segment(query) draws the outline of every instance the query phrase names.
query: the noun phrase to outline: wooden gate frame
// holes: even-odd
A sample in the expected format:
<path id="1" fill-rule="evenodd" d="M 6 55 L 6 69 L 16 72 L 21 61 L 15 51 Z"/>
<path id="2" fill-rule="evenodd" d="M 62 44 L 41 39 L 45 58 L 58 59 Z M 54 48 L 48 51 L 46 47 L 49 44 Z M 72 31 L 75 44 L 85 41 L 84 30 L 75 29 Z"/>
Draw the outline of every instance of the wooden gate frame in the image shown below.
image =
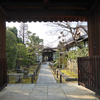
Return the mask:
<path id="1" fill-rule="evenodd" d="M 6 85 L 7 87 L 7 59 L 5 58 L 0 58 L 0 90 L 2 90 Z"/>
<path id="2" fill-rule="evenodd" d="M 51 21 L 53 21 L 52 19 L 54 19 L 55 21 L 55 17 L 56 17 L 56 21 L 61 21 L 65 20 L 68 21 L 66 20 L 75 21 L 73 20 L 78 21 L 80 18 L 80 20 L 86 18 L 84 19 L 88 18 L 88 36 L 89 42 L 88 40 L 89 44 L 89 56 L 100 55 L 100 28 L 99 30 L 100 26 L 100 0 L 94 0 L 94 1 L 91 7 L 89 7 L 91 8 L 86 10 L 88 11 L 84 13 L 84 9 L 82 13 L 80 9 L 78 9 L 78 12 L 75 12 L 73 11 L 76 11 L 76 9 L 72 9 L 72 7 L 70 10 L 66 9 L 61 10 L 60 12 L 60 10 L 56 9 L 56 11 L 52 9 L 51 10 L 50 8 L 48 12 L 49 4 L 49 2 L 44 2 L 44 8 L 46 8 L 46 10 L 42 9 L 43 12 L 39 11 L 41 12 L 37 13 L 38 11 L 38 9 L 34 12 L 37 12 L 34 14 L 32 10 L 29 14 L 31 14 L 36 15 L 31 17 L 29 18 L 33 19 L 34 16 L 34 18 L 36 22 L 38 17 L 39 18 L 41 22 L 41 18 L 42 16 L 43 20 L 47 21 L 51 18 Z M 6 64 L 6 59 L 5 61 L 6 57 L 6 26 L 5 28 L 6 17 L 5 13 L 1 6 L 0 7 L 0 56 L 1 60 L 0 65 L 1 66 L 3 65 L 4 68 L 3 69 L 7 70 L 7 68 L 5 64 Z M 16 18 L 16 14 L 15 10 L 17 7 L 15 6 L 14 10 L 12 6 L 11 8 L 8 7 L 4 8 L 6 9 L 9 8 L 7 13 L 8 17 L 9 20 L 7 21 L 11 20 L 9 21 L 16 21 L 20 19 L 22 22 L 22 20 L 25 21 L 25 19 L 24 18 L 28 19 L 29 16 L 28 15 L 24 10 L 24 12 L 19 14 L 18 10 L 17 13 L 18 13 L 17 16 L 19 18 Z M 9 12 L 11 9 L 12 8 L 13 10 L 13 14 L 9 13 Z M 3 84 L 4 81 L 4 84 L 2 85 L 4 85 L 6 81 L 3 80 L 5 79 L 1 80 Z M 21 19 L 20 17 L 21 15 L 20 14 L 24 15 L 23 16 Z M 9 3 L 8 1 L 11 1 L 9 0 L 4 0 L 7 1 L 7 2 L 5 3 Z M 64 11 L 63 13 L 63 16 L 59 16 L 62 15 L 62 12 L 61 11 Z M 44 13 L 44 16 L 41 14 Z M 72 13 L 70 12 L 72 11 L 74 12 Z M 79 60 L 78 60 L 79 62 L 81 61 Z M 8 74 L 4 72 L 6 74 L 4 75 Z M 79 74 L 81 74 L 80 71 Z M 1 5 L 1 0 L 0 3 Z M 29 9 L 31 8 L 30 6 Z M 13 16 L 10 15 L 15 15 Z M 43 0 L 45 1 L 47 0 Z M 28 11 L 27 9 L 26 11 Z M 47 17 L 48 15 L 48 19 Z M 6 76 L 4 77 L 6 78 Z M 79 77 L 81 77 L 80 75 Z M 59 13 L 56 13 L 57 12 Z M 53 15 L 50 15 L 51 14 Z M 12 19 L 13 18 L 15 19 Z"/>
<path id="3" fill-rule="evenodd" d="M 78 84 L 83 86 L 95 92 L 100 93 L 100 56 L 93 56 L 89 57 L 79 57 L 78 60 Z"/>
<path id="4" fill-rule="evenodd" d="M 6 19 L 5 13 L 0 5 L 0 90 L 2 90 L 7 84 L 7 65 L 6 52 L 6 27 L 5 23 Z"/>

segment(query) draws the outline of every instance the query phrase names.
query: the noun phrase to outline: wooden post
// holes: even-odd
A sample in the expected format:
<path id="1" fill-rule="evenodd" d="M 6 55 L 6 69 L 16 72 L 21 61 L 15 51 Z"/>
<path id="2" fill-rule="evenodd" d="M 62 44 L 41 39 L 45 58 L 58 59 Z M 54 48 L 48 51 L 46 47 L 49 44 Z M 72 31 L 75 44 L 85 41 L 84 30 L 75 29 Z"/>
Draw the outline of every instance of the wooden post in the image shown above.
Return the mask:
<path id="1" fill-rule="evenodd" d="M 100 55 L 100 7 L 96 5 L 98 5 L 100 4 L 99 2 L 100 2 L 99 0 L 98 1 L 98 3 L 96 4 L 95 2 L 95 4 L 91 9 L 88 16 L 88 36 L 89 50 L 89 56 Z"/>
<path id="2" fill-rule="evenodd" d="M 57 79 L 58 77 L 58 69 L 57 71 Z"/>
<path id="3" fill-rule="evenodd" d="M 95 56 L 100 55 L 100 6 L 99 6 L 100 4 L 100 0 L 95 0 L 95 2 L 91 8 L 88 15 L 88 37 L 89 51 L 89 56 Z M 96 75 L 96 78 L 94 74 L 93 74 L 91 79 L 94 79 L 92 80 L 94 84 L 95 81 L 94 81 L 97 77 Z M 93 72 L 94 70 L 95 72 L 94 68 L 92 71 L 93 66 L 91 65 L 90 64 L 89 70 Z M 96 84 L 99 84 L 97 83 L 96 82 L 94 86 L 93 85 L 93 83 L 92 85 L 89 81 L 89 86 L 93 86 L 94 88 L 95 88 Z M 97 93 L 95 94 L 100 96 L 100 92 L 99 94 L 97 90 L 96 92 Z M 97 76 L 99 73 L 100 72 L 96 72 Z M 99 89 L 97 86 L 96 89 L 98 89 L 99 91 Z M 93 58 L 93 62 L 94 64 L 94 60 Z M 96 65 L 95 68 L 97 67 Z M 97 61 L 96 62 L 97 64 Z"/>
<path id="4" fill-rule="evenodd" d="M 31 83 L 33 83 L 33 75 L 31 75 Z"/>
<path id="5" fill-rule="evenodd" d="M 54 69 L 54 73 L 56 76 L 56 69 Z"/>
<path id="6" fill-rule="evenodd" d="M 5 26 L 6 17 L 4 12 L 2 8 L 1 7 L 0 5 L 0 58 L 5 58 L 6 56 L 6 24 Z"/>
<path id="7" fill-rule="evenodd" d="M 62 83 L 62 75 L 60 73 L 60 83 Z"/>
<path id="8" fill-rule="evenodd" d="M 34 73 L 34 81 L 35 79 L 35 71 Z"/>
<path id="9" fill-rule="evenodd" d="M 4 88 L 7 84 L 7 67 L 6 54 L 6 24 L 5 26 L 6 17 L 4 12 L 1 6 L 0 7 L 0 90 Z"/>

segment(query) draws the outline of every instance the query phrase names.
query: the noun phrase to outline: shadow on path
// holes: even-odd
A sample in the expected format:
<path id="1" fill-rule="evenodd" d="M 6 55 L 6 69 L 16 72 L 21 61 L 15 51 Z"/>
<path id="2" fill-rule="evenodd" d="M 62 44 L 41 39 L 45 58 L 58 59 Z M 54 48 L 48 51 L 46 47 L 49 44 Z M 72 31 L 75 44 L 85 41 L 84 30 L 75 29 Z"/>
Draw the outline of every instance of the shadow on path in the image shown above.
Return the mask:
<path id="1" fill-rule="evenodd" d="M 37 82 L 36 84 L 8 84 L 8 85 L 4 90 L 0 92 L 0 100 L 100 100 L 95 97 L 95 93 L 81 86 L 77 86 L 79 85 L 76 83 L 56 83 L 56 81 L 48 65 L 48 63 L 46 64 L 42 64 L 41 67 Z"/>

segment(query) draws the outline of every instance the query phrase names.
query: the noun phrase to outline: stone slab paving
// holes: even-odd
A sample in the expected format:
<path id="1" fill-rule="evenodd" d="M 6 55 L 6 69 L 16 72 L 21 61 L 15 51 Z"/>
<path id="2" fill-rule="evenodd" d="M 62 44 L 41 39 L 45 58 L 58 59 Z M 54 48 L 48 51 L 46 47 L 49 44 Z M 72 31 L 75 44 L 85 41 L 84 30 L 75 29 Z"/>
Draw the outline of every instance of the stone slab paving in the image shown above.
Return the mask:
<path id="1" fill-rule="evenodd" d="M 48 66 L 47 68 L 46 65 L 42 65 L 41 68 L 40 73 L 39 75 L 37 84 L 8 84 L 8 85 L 5 89 L 0 92 L 0 100 L 99 100 L 99 99 L 95 97 L 95 93 L 81 86 L 77 86 L 79 85 L 76 83 L 71 83 L 73 82 L 67 83 L 56 83 L 56 82 Z M 49 80 L 50 77 L 50 82 Z M 49 76 L 50 75 L 52 76 Z M 47 77 L 44 77 L 45 76 Z"/>
<path id="2" fill-rule="evenodd" d="M 99 99 L 95 97 L 95 93 L 81 86 L 79 86 L 75 83 L 66 83 L 68 84 L 61 83 L 63 84 L 57 83 L 59 84 L 54 83 L 52 84 L 12 84 L 8 86 L 2 91 L 0 93 L 0 100 L 99 100 Z"/>
<path id="3" fill-rule="evenodd" d="M 37 84 L 43 84 L 52 83 L 56 83 L 56 81 L 49 67 L 49 62 L 46 63 L 48 64 L 42 64 L 41 67 L 39 75 L 37 80 Z"/>

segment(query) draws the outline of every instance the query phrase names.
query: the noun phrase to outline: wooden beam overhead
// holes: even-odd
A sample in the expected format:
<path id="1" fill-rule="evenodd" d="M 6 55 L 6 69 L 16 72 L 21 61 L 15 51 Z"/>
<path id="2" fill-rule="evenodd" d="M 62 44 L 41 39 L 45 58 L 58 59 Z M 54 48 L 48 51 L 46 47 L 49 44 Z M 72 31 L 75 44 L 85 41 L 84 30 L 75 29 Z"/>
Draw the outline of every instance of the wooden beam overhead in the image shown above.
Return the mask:
<path id="1" fill-rule="evenodd" d="M 88 2 L 84 3 L 78 2 L 55 2 L 51 3 L 50 1 L 49 6 L 52 7 L 86 7 L 90 4 Z"/>
<path id="2" fill-rule="evenodd" d="M 78 21 L 84 21 L 82 20 L 86 21 L 87 16 L 87 12 L 84 10 L 77 10 L 77 11 L 72 9 L 66 10 L 62 9 L 64 10 L 58 9 L 60 10 L 56 9 L 58 10 L 54 9 L 44 9 L 40 10 L 42 9 L 29 10 L 25 9 L 27 10 L 22 10 L 18 11 L 20 10 L 16 10 L 12 11 L 14 10 L 9 10 L 9 12 L 6 12 L 7 17 L 7 21 L 14 21 L 18 20 L 16 21 L 21 21 L 21 20 L 26 22 L 27 21 L 46 21 L 44 22 L 49 21 L 75 21 L 73 20 Z M 26 12 L 28 13 L 25 13 Z"/>
<path id="3" fill-rule="evenodd" d="M 49 8 L 49 0 L 44 0 L 44 8 L 47 9 Z"/>
<path id="4" fill-rule="evenodd" d="M 0 9 L 4 14 L 5 15 L 6 15 L 5 12 L 1 6 L 0 5 Z"/>
<path id="5" fill-rule="evenodd" d="M 31 2 L 2 2 L 1 4 L 4 8 L 13 7 L 43 7 L 43 5 L 46 10 L 48 7 L 53 7 L 57 8 L 55 7 L 59 8 L 57 7 L 63 7 L 61 8 L 65 7 L 63 8 L 68 7 L 77 7 L 84 8 L 88 7 L 89 3 L 88 2 L 86 3 L 79 3 L 81 2 L 74 3 L 70 2 L 72 3 L 62 2 L 49 2 L 49 0 L 44 0 L 44 4 L 43 2 L 33 2 L 35 3 Z"/>
<path id="6" fill-rule="evenodd" d="M 71 20 L 75 21 L 79 20 L 81 21 L 86 20 L 87 16 L 89 12 L 89 9 L 91 6 L 95 1 L 96 0 L 90 0 L 92 1 L 88 0 L 1 0 L 0 3 L 1 6 L 5 12 L 7 21 L 16 20 L 22 21 L 24 20 L 28 21 L 26 20 L 31 20 L 32 22 L 33 18 L 38 21 L 39 20 L 45 21 L 46 20 L 51 21 L 55 20 L 54 21 L 60 20 L 59 21 L 65 20 L 66 21 Z"/>
<path id="7" fill-rule="evenodd" d="M 89 11 L 90 14 L 93 10 L 96 10 L 99 6 L 100 8 L 100 0 L 96 0 L 91 7 Z"/>
<path id="8" fill-rule="evenodd" d="M 1 4 L 4 8 L 7 7 L 15 7 L 13 6 L 18 7 L 28 7 L 26 6 L 35 7 L 43 7 L 44 3 L 42 2 L 4 2 L 0 3 L 0 6 Z"/>
<path id="9" fill-rule="evenodd" d="M 18 9 L 14 10 L 11 9 L 11 10 L 6 11 L 6 15 L 9 16 L 16 16 L 16 15 L 21 17 L 22 16 L 32 16 L 30 15 L 37 16 L 87 16 L 88 12 L 86 10 L 82 10 L 78 9 L 80 10 L 76 9 L 78 10 L 72 9 L 22 9 L 19 11 Z M 28 13 L 25 13 L 26 12 Z"/>

